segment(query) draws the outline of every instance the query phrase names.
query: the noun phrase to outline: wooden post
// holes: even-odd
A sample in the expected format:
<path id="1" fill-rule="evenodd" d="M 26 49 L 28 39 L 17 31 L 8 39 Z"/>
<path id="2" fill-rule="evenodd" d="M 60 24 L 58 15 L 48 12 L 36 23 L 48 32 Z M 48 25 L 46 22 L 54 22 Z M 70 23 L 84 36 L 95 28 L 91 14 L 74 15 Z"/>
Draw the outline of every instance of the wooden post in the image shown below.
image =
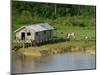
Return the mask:
<path id="1" fill-rule="evenodd" d="M 24 43 L 24 39 L 22 43 L 23 43 L 23 49 L 25 47 Z"/>
<path id="2" fill-rule="evenodd" d="M 32 46 L 32 42 L 34 41 L 31 41 L 31 48 Z"/>

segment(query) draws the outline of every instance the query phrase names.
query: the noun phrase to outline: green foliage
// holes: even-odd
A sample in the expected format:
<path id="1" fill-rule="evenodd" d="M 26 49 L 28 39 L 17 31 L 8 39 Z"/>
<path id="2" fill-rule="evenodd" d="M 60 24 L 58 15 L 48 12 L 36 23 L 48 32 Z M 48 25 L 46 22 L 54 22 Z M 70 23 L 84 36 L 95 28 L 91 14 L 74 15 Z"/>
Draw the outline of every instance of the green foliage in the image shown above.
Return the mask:
<path id="1" fill-rule="evenodd" d="M 77 5 L 71 5 L 59 4 L 43 3 L 29 2 L 25 2 L 21 1 L 23 2 L 19 1 L 21 2 L 17 1 L 12 1 L 12 12 L 14 21 L 18 20 L 16 19 L 20 17 L 21 17 L 22 23 L 28 23 L 26 22 L 30 23 L 33 18 L 34 20 L 34 17 L 40 17 L 49 18 L 53 19 L 61 17 L 66 17 L 66 20 L 68 16 L 84 16 L 84 18 L 87 17 L 92 18 L 90 17 L 95 17 L 95 6 L 91 6 Z M 28 19 L 31 21 L 26 20 Z M 23 21 L 22 19 L 23 17 Z"/>

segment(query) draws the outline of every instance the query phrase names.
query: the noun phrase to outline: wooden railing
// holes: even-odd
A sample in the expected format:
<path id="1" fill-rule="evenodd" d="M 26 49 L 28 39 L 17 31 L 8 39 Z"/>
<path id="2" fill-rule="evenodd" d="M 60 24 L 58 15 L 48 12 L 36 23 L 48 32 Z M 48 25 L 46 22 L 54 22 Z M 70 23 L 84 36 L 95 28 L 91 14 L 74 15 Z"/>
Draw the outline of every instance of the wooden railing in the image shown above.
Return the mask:
<path id="1" fill-rule="evenodd" d="M 21 48 L 25 48 L 33 46 L 32 45 L 32 41 L 30 40 L 14 40 L 12 43 L 12 50 L 16 50 L 15 51 Z"/>

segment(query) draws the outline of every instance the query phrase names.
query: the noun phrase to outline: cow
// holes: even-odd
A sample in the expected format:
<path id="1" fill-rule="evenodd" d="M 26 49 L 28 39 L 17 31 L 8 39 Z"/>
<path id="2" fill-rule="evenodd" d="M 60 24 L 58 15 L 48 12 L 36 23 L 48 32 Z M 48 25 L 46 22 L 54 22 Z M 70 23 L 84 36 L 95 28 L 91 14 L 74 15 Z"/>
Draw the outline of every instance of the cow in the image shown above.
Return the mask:
<path id="1" fill-rule="evenodd" d="M 69 33 L 67 33 L 66 37 L 68 38 L 66 39 L 74 38 L 75 40 L 75 33 L 73 32 Z"/>

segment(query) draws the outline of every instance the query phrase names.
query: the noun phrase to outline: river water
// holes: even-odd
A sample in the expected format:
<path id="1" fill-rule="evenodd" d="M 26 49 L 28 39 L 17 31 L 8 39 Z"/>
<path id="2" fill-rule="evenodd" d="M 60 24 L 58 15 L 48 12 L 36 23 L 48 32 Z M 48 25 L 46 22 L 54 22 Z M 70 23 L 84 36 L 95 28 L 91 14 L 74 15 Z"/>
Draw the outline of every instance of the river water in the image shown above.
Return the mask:
<path id="1" fill-rule="evenodd" d="M 65 71 L 70 70 L 78 70 L 83 69 L 81 70 L 86 69 L 95 69 L 96 67 L 95 56 L 85 53 L 75 52 L 74 53 L 70 53 L 60 54 L 50 56 L 36 57 L 37 58 L 27 56 L 27 57 L 25 56 L 24 58 L 20 56 L 16 55 L 13 55 L 12 58 L 11 72 L 14 73 L 25 73 L 40 72 L 55 71 L 60 71 L 67 70 Z"/>

